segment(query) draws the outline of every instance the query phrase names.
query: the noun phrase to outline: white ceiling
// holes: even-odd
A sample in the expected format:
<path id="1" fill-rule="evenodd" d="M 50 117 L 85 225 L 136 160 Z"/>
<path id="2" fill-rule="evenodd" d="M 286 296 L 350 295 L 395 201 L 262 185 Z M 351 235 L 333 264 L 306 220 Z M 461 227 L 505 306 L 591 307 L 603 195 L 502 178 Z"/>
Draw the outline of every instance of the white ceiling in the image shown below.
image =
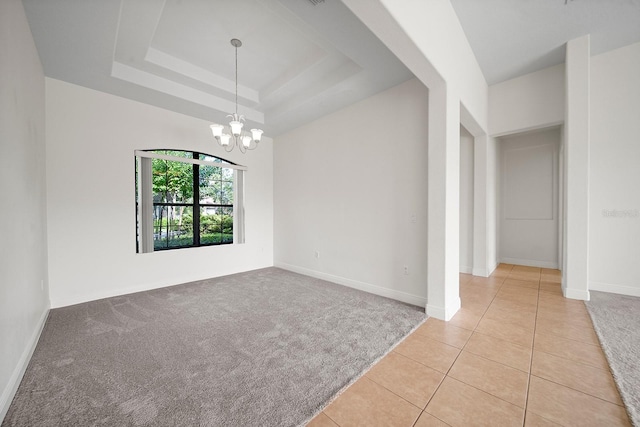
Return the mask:
<path id="1" fill-rule="evenodd" d="M 325 0 L 314 7 L 310 0 L 23 0 L 30 26 L 47 76 L 154 105 L 214 122 L 226 123 L 226 115 L 235 110 L 234 49 L 229 42 L 231 38 L 240 38 L 244 45 L 238 50 L 239 112 L 248 118 L 248 127 L 261 127 L 272 137 L 351 104 L 414 77 L 409 70 L 338 0 Z M 488 83 L 492 84 L 563 62 L 565 41 L 591 33 L 592 54 L 596 54 L 640 40 L 640 0 L 566 0 L 520 0 L 451 0 Z"/>
<path id="2" fill-rule="evenodd" d="M 590 33 L 592 56 L 597 54 L 640 41 L 640 0 L 451 0 L 463 28 L 488 83 L 493 84 L 564 62 L 565 42 Z"/>
<path id="3" fill-rule="evenodd" d="M 338 0 L 328 0 L 315 6 L 309 0 L 24 0 L 23 2 L 46 75 L 55 78 L 216 122 L 227 123 L 226 115 L 235 111 L 234 49 L 229 42 L 234 37 L 244 42 L 238 51 L 239 113 L 245 115 L 249 127 L 261 127 L 267 136 L 274 136 L 414 77 L 403 64 Z"/>

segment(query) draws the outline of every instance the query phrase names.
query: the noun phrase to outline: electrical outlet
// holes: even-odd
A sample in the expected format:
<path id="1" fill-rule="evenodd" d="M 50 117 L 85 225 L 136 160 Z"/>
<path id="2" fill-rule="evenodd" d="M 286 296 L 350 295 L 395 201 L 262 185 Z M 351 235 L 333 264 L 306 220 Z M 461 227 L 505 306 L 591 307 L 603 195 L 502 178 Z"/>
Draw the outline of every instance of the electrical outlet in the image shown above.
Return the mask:
<path id="1" fill-rule="evenodd" d="M 45 290 L 44 289 L 44 281 L 45 280 L 41 279 L 41 291 Z"/>
<path id="2" fill-rule="evenodd" d="M 405 265 L 403 268 L 404 275 L 409 275 L 409 267 Z"/>
<path id="3" fill-rule="evenodd" d="M 315 258 L 319 259 L 320 257 L 320 253 L 319 251 L 315 251 Z"/>
<path id="4" fill-rule="evenodd" d="M 412 223 L 416 223 L 417 221 L 417 219 L 416 214 L 412 214 L 410 217 L 410 222 Z"/>

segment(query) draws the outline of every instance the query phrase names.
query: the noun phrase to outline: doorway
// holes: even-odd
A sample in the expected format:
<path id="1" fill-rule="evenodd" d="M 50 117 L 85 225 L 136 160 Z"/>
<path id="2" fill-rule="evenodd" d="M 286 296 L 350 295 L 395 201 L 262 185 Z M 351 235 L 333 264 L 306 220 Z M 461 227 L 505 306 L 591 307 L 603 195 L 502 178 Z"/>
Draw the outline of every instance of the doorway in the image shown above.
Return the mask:
<path id="1" fill-rule="evenodd" d="M 560 126 L 546 129 L 511 135 L 499 138 L 498 245 L 499 262 L 511 264 L 559 269 L 560 243 L 559 227 L 560 221 L 559 185 L 560 147 L 562 135 Z"/>

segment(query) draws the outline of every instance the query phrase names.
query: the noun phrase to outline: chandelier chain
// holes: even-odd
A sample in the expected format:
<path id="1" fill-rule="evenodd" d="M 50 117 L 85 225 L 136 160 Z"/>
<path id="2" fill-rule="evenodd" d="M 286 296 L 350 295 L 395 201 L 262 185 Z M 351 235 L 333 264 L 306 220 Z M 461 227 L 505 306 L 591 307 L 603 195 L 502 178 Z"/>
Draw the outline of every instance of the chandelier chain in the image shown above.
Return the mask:
<path id="1" fill-rule="evenodd" d="M 235 46 L 235 112 L 237 116 L 238 110 L 238 46 Z"/>

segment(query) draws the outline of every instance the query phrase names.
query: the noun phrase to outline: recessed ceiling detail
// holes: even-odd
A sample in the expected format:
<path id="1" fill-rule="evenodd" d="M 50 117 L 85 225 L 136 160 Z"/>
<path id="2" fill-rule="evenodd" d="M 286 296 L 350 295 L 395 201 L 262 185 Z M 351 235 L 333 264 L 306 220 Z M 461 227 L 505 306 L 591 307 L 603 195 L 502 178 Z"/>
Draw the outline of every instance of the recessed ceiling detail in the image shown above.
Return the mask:
<path id="1" fill-rule="evenodd" d="M 320 7 L 298 0 L 168 0 L 151 2 L 134 0 L 52 0 L 48 2 L 24 0 L 25 8 L 47 76 L 56 78 L 221 123 L 235 104 L 234 52 L 229 47 L 229 40 L 236 37 L 244 43 L 238 54 L 238 112 L 246 117 L 248 127 L 261 127 L 269 136 L 274 136 L 409 79 L 413 76 L 360 21 L 338 0 L 324 1 Z M 62 40 L 74 40 L 69 45 Z"/>

